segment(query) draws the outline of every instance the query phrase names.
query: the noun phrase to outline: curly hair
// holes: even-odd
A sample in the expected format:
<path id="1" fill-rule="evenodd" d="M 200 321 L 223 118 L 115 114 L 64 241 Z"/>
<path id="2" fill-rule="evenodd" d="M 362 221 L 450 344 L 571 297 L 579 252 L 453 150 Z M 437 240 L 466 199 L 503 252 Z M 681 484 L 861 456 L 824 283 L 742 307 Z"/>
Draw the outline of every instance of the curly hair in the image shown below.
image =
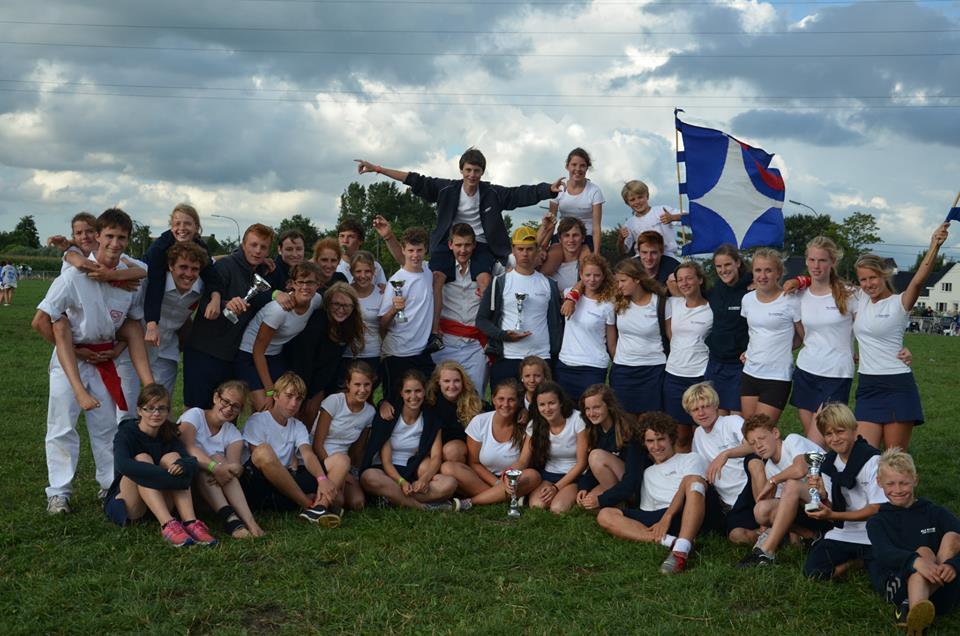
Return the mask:
<path id="1" fill-rule="evenodd" d="M 587 266 L 596 266 L 601 270 L 602 280 L 599 288 L 597 292 L 598 296 L 596 300 L 599 302 L 614 302 L 617 294 L 617 287 L 616 280 L 606 258 L 599 254 L 595 253 L 591 253 L 581 258 L 580 269 L 581 274 L 585 270 Z"/>
<path id="2" fill-rule="evenodd" d="M 484 409 L 472 380 L 461 365 L 453 360 L 445 360 L 436 366 L 430 378 L 426 388 L 426 401 L 428 406 L 435 406 L 442 397 L 439 384 L 441 372 L 445 370 L 454 371 L 460 375 L 462 385 L 462 389 L 457 399 L 456 410 L 458 421 L 465 426 Z"/>
<path id="3" fill-rule="evenodd" d="M 677 437 L 677 429 L 678 425 L 676 420 L 668 414 L 660 411 L 650 411 L 639 416 L 638 421 L 638 425 L 644 436 L 647 430 L 660 434 L 667 435 L 672 445 L 676 443 Z"/>
<path id="4" fill-rule="evenodd" d="M 560 385 L 551 381 L 544 381 L 533 394 L 530 407 L 531 445 L 532 454 L 531 466 L 541 470 L 549 459 L 550 451 L 550 423 L 539 413 L 538 396 L 545 394 L 555 394 L 560 402 L 560 414 L 565 419 L 570 417 L 574 410 L 574 405 Z"/>

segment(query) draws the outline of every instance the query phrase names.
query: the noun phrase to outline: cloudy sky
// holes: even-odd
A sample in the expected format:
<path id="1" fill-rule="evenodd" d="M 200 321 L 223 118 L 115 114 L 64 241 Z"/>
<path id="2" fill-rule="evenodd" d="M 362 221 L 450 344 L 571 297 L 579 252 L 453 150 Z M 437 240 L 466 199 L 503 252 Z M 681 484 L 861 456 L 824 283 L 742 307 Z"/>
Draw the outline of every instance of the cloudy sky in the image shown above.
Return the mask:
<path id="1" fill-rule="evenodd" d="M 627 211 L 618 194 L 623 181 L 640 177 L 652 186 L 654 202 L 677 204 L 672 108 L 683 107 L 689 122 L 719 128 L 777 155 L 775 162 L 786 178 L 787 196 L 839 219 L 859 209 L 876 215 L 887 246 L 878 251 L 908 264 L 945 213 L 960 186 L 960 22 L 956 3 L 942 0 L 796 1 L 701 0 L 576 2 L 493 0 L 201 0 L 148 3 L 49 0 L 0 10 L 0 229 L 11 229 L 21 215 L 34 214 L 42 235 L 64 232 L 73 213 L 119 205 L 158 232 L 175 202 L 187 199 L 199 208 L 207 232 L 233 236 L 234 224 L 210 215 L 231 215 L 243 226 L 305 213 L 321 228 L 335 222 L 339 195 L 351 180 L 372 181 L 356 175 L 353 158 L 454 178 L 461 150 L 474 144 L 488 156 L 488 179 L 507 185 L 560 178 L 567 151 L 583 145 L 595 158 L 591 176 L 606 193 L 604 227 L 624 221 Z M 807 211 L 787 203 L 786 214 Z M 530 208 L 514 218 L 540 216 Z"/>

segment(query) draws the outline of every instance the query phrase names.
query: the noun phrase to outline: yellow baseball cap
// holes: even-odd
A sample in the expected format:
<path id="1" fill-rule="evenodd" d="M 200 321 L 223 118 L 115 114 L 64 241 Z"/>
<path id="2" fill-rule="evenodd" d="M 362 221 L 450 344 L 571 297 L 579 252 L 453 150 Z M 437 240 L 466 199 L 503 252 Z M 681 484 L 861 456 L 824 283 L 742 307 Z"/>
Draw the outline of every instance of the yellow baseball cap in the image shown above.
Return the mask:
<path id="1" fill-rule="evenodd" d="M 512 237 L 512 245 L 525 245 L 536 244 L 537 231 L 529 226 L 522 226 L 513 232 Z"/>

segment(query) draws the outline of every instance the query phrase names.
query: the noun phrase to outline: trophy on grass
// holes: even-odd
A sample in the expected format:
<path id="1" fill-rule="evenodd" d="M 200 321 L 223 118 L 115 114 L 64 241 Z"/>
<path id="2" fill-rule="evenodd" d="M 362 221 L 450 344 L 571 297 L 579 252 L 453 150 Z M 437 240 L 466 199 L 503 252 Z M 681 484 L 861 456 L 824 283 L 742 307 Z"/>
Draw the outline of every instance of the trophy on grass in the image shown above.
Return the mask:
<path id="1" fill-rule="evenodd" d="M 390 283 L 394 290 L 395 296 L 400 297 L 404 296 L 402 292 L 405 282 L 404 280 L 391 280 Z M 404 323 L 409 320 L 402 309 L 397 311 L 394 319 L 396 323 Z"/>
<path id="2" fill-rule="evenodd" d="M 824 453 L 816 452 L 804 453 L 804 458 L 809 467 L 809 475 L 813 477 L 819 476 L 821 471 L 821 466 L 826 456 Z M 818 510 L 822 504 L 818 489 L 814 487 L 810 487 L 808 491 L 810 495 L 810 502 L 805 505 L 805 511 L 812 512 Z"/>
<path id="3" fill-rule="evenodd" d="M 524 302 L 527 297 L 527 293 L 515 293 L 517 313 L 516 331 L 521 332 L 523 331 L 522 323 L 523 315 L 523 306 Z"/>
<path id="4" fill-rule="evenodd" d="M 243 299 L 245 303 L 249 303 L 257 294 L 271 289 L 271 285 L 262 277 L 255 272 L 251 286 Z M 223 311 L 223 315 L 233 324 L 238 324 L 239 317 L 228 308 Z"/>
<path id="5" fill-rule="evenodd" d="M 522 471 L 518 469 L 509 469 L 503 473 L 512 489 L 512 494 L 507 514 L 508 517 L 513 518 L 519 518 L 521 515 L 521 511 L 519 507 L 517 494 L 516 490 L 519 479 L 522 473 Z"/>

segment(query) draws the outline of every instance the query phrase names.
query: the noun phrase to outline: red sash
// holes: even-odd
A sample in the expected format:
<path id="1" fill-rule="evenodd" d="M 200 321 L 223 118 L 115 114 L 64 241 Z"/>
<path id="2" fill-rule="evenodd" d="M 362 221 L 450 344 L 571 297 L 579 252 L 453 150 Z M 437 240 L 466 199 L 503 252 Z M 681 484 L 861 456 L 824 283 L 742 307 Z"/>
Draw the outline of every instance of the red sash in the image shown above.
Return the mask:
<path id="1" fill-rule="evenodd" d="M 487 343 L 487 336 L 475 326 L 466 325 L 449 319 L 441 318 L 439 324 L 441 331 L 448 334 L 461 337 L 470 338 L 478 340 L 482 348 L 485 348 Z"/>
<path id="2" fill-rule="evenodd" d="M 122 390 L 121 381 L 113 360 L 111 359 L 95 364 L 95 366 L 109 394 L 117 406 L 122 410 L 126 411 L 128 407 Z M 97 352 L 101 352 L 111 350 L 115 344 L 107 342 L 108 343 L 84 344 L 77 345 L 78 348 L 82 348 Z"/>

